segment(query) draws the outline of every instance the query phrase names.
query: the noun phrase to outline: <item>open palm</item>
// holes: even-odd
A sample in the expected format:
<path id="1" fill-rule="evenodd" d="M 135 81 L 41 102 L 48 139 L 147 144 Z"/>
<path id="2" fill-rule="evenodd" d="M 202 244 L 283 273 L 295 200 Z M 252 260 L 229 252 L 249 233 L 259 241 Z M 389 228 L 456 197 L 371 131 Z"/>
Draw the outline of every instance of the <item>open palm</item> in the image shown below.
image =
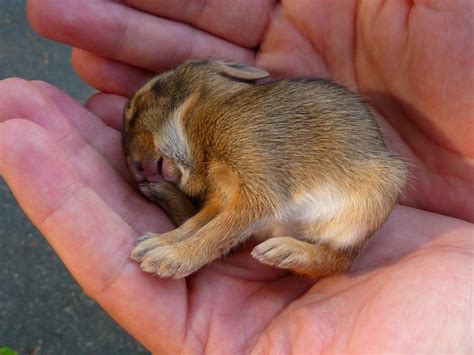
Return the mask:
<path id="1" fill-rule="evenodd" d="M 15 79 L 0 83 L 0 171 L 25 211 L 51 243 L 86 292 L 150 350 L 171 353 L 175 351 L 228 353 L 256 351 L 311 353 L 322 351 L 470 351 L 470 293 L 472 282 L 473 189 L 472 138 L 472 66 L 469 39 L 469 10 L 461 6 L 443 9 L 445 2 L 420 2 L 413 7 L 400 2 L 371 2 L 352 3 L 308 1 L 280 2 L 241 0 L 226 5 L 219 1 L 122 1 L 143 9 L 144 13 L 113 1 L 29 1 L 30 21 L 41 33 L 80 48 L 74 52 L 74 65 L 82 77 L 101 90 L 126 96 L 154 71 L 169 68 L 189 56 L 212 55 L 249 61 L 284 76 L 304 75 L 330 77 L 365 95 L 376 105 L 388 145 L 412 163 L 413 180 L 402 201 L 360 258 L 349 275 L 312 282 L 257 264 L 246 250 L 216 262 L 185 280 L 162 280 L 145 274 L 128 258 L 135 237 L 148 230 L 164 231 L 173 227 L 160 209 L 144 199 L 130 187 L 120 149 L 120 112 L 125 99 L 113 94 L 100 94 L 91 99 L 86 110 L 58 90 L 46 84 Z"/>

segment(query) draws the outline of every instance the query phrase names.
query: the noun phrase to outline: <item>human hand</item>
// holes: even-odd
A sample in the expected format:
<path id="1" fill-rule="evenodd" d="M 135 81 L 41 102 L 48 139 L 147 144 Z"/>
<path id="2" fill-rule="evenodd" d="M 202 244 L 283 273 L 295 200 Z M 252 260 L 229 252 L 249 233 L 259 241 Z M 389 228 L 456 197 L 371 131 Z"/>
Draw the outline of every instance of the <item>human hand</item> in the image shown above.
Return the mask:
<path id="1" fill-rule="evenodd" d="M 268 269 L 256 263 L 244 252 L 215 263 L 185 281 L 161 280 L 144 275 L 127 259 L 133 238 L 147 229 L 164 230 L 171 227 L 157 209 L 130 192 L 130 187 L 119 177 L 125 173 L 120 159 L 118 133 L 103 126 L 99 120 L 53 88 L 42 84 L 10 81 L 2 83 L 1 120 L 19 116 L 34 121 L 47 129 L 48 133 L 28 121 L 10 120 L 0 125 L 0 170 L 25 210 L 49 240 L 86 291 L 129 331 L 152 350 L 172 351 L 178 349 L 198 352 L 202 350 L 228 352 L 268 349 L 301 352 L 325 349 L 335 351 L 392 351 L 469 350 L 469 302 L 468 298 L 471 282 L 472 225 L 459 220 L 407 207 L 397 207 L 388 222 L 361 257 L 350 275 L 321 281 L 315 284 Z M 89 107 L 113 127 L 117 127 L 123 98 L 100 95 L 89 102 Z M 407 158 L 411 152 L 401 141 L 395 131 L 387 127 L 385 138 Z M 118 63 L 107 62 L 105 70 L 120 67 L 124 73 L 131 68 Z M 407 191 L 407 202 L 417 206 L 417 192 Z M 49 169 L 38 175 L 38 161 Z M 456 190 L 445 188 L 444 192 L 462 198 Z M 461 210 L 450 205 L 448 209 L 453 216 Z M 30 97 L 30 103 L 25 103 L 24 97 Z"/>
<path id="2" fill-rule="evenodd" d="M 250 62 L 277 75 L 290 76 L 309 76 L 331 78 L 366 96 L 380 114 L 387 144 L 411 163 L 412 182 L 401 203 L 473 222 L 474 169 L 472 160 L 474 156 L 473 134 L 474 48 L 471 44 L 474 5 L 471 1 L 448 2 L 441 0 L 407 3 L 396 1 L 358 1 L 335 2 L 308 0 L 275 2 L 270 0 L 210 1 L 161 0 L 157 1 L 126 0 L 119 2 L 107 0 L 84 1 L 80 0 L 28 0 L 28 13 L 33 27 L 43 35 L 81 49 L 74 50 L 72 59 L 75 69 L 82 78 L 100 90 L 128 96 L 156 71 L 169 69 L 189 57 L 211 55 Z"/>

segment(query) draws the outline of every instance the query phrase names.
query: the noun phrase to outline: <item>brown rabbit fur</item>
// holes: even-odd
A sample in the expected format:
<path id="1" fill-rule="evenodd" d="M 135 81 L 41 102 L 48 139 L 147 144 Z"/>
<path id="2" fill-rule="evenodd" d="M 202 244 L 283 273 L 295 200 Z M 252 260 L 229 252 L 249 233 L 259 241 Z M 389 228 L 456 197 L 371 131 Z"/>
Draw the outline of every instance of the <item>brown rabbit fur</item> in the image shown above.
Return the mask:
<path id="1" fill-rule="evenodd" d="M 162 205 L 180 227 L 162 235 L 148 233 L 139 238 L 131 257 L 140 262 L 143 270 L 165 277 L 182 278 L 222 256 L 253 235 L 261 242 L 252 250 L 252 256 L 263 263 L 316 278 L 345 272 L 371 236 L 386 220 L 406 182 L 407 171 L 404 163 L 387 151 L 370 109 L 358 96 L 331 81 L 312 79 L 281 80 L 258 84 L 254 81 L 268 75 L 265 71 L 242 64 L 207 59 L 188 61 L 173 70 L 157 76 L 135 93 L 126 108 L 123 135 L 124 151 L 133 173 L 145 194 Z M 189 199 L 202 201 L 199 210 Z"/>

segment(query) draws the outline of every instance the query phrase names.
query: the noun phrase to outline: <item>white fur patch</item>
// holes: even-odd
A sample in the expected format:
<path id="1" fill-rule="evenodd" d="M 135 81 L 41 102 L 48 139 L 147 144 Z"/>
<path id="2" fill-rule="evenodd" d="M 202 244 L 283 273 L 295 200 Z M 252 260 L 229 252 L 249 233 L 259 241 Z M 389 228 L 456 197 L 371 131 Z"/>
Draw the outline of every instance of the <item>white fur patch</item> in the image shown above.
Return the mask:
<path id="1" fill-rule="evenodd" d="M 347 247 L 351 247 L 357 243 L 366 236 L 367 230 L 368 229 L 367 224 L 362 221 L 360 222 L 348 222 L 345 224 L 338 224 L 333 226 L 328 232 L 324 234 L 319 236 L 322 241 L 327 242 L 336 247 L 342 248 Z"/>
<path id="2" fill-rule="evenodd" d="M 367 229 L 367 224 L 362 220 L 351 220 L 351 203 L 346 196 L 335 188 L 325 186 L 303 194 L 298 195 L 276 214 L 275 218 L 261 223 L 256 234 L 258 239 L 265 239 L 269 237 L 276 237 L 289 236 L 298 239 L 301 237 L 324 241 L 329 243 L 337 247 L 351 246 L 365 236 Z M 292 227 L 301 223 L 325 223 L 333 219 L 335 220 L 328 223 L 335 223 L 331 228 L 325 228 L 325 235 L 303 236 L 297 234 L 302 232 Z"/>
<path id="3" fill-rule="evenodd" d="M 298 195 L 278 213 L 277 218 L 281 220 L 307 221 L 310 222 L 318 220 L 326 220 L 337 216 L 347 205 L 347 200 L 340 192 L 333 188 L 328 187 L 324 187 L 302 194 Z"/>
<path id="4" fill-rule="evenodd" d="M 154 136 L 155 144 L 165 152 L 169 154 L 171 159 L 176 163 L 182 174 L 180 184 L 182 186 L 186 184 L 189 178 L 190 173 L 189 164 L 191 160 L 191 154 L 186 134 L 183 126 L 182 117 L 189 103 L 189 98 L 174 111 L 171 118 L 163 128 L 163 136 Z"/>

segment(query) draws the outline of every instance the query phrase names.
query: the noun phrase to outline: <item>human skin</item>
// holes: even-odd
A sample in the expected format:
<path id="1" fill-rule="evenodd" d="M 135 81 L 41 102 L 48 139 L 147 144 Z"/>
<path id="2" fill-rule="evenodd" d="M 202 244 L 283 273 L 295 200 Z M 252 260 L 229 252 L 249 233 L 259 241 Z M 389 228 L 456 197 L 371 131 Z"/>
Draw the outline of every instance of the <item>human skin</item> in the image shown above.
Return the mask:
<path id="1" fill-rule="evenodd" d="M 157 353 L 209 353 L 427 352 L 472 352 L 472 310 L 474 210 L 474 164 L 473 127 L 474 55 L 471 43 L 473 3 L 469 1 L 364 1 L 360 2 L 300 1 L 279 2 L 242 0 L 226 3 L 219 1 L 152 1 L 29 0 L 28 13 L 33 27 L 45 36 L 74 46 L 73 65 L 82 78 L 104 92 L 90 99 L 85 109 L 56 88 L 44 83 L 13 79 L 0 82 L 0 170 L 23 209 L 52 245 L 86 293 L 144 345 Z M 164 280 L 142 273 L 129 256 L 135 238 L 148 230 L 165 231 L 173 227 L 159 208 L 144 199 L 131 186 L 121 152 L 119 130 L 124 99 L 156 71 L 166 70 L 189 57 L 208 55 L 246 61 L 280 76 L 307 76 L 332 78 L 369 99 L 377 111 L 387 145 L 410 163 L 412 180 L 393 213 L 347 275 L 313 282 L 259 264 L 249 256 L 249 248 L 209 265 L 185 280 Z"/>

